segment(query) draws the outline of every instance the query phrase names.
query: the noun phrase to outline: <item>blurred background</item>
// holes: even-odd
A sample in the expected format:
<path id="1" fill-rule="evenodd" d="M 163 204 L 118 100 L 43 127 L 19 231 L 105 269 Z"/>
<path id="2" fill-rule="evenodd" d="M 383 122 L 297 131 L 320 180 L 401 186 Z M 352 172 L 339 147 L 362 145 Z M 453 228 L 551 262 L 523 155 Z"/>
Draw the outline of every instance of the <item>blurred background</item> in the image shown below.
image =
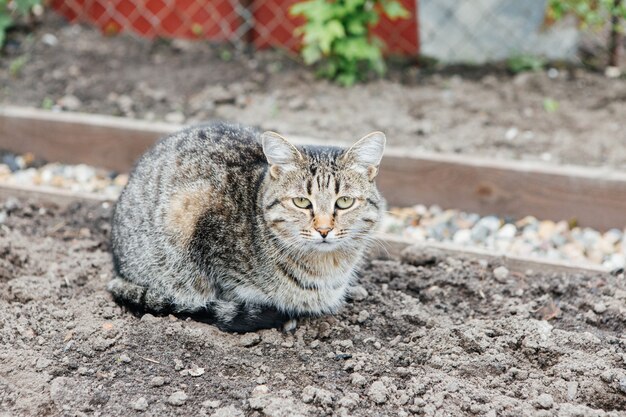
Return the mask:
<path id="1" fill-rule="evenodd" d="M 418 150 L 589 165 L 626 168 L 626 138 L 622 118 L 626 112 L 622 44 L 626 6 L 619 0 L 475 0 L 461 3 L 450 0 L 344 0 L 340 1 L 254 0 L 7 0 L 0 2 L 0 30 L 3 44 L 0 67 L 1 103 L 64 111 L 77 111 L 190 124 L 213 119 L 225 119 L 324 140 L 350 142 L 372 130 L 385 130 L 394 146 L 409 146 Z"/>

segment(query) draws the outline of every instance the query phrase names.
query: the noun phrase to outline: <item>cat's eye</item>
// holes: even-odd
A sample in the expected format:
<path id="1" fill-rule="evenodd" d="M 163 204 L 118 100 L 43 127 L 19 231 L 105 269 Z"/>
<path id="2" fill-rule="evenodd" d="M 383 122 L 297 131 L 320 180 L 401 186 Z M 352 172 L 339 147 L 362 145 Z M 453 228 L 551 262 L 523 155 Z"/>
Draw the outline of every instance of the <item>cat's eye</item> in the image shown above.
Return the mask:
<path id="1" fill-rule="evenodd" d="M 292 200 L 295 205 L 300 208 L 305 209 L 310 208 L 312 204 L 310 200 L 306 198 L 302 197 L 297 197 Z"/>
<path id="2" fill-rule="evenodd" d="M 336 202 L 336 206 L 340 209 L 346 209 L 350 208 L 354 204 L 355 200 L 354 198 L 346 196 L 343 196 L 338 198 Z"/>

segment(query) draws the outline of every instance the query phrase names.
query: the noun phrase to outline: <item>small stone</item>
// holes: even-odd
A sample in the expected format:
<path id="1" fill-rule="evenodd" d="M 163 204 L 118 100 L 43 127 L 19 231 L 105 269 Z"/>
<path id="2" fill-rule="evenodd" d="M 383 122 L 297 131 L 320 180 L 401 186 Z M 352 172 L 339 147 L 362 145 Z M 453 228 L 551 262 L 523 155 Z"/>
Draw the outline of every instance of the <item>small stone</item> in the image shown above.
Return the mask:
<path id="1" fill-rule="evenodd" d="M 167 403 L 174 406 L 180 406 L 184 404 L 188 398 L 187 394 L 185 392 L 181 391 L 176 391 L 169 396 L 167 400 Z"/>
<path id="2" fill-rule="evenodd" d="M 338 401 L 338 405 L 342 407 L 344 407 L 348 409 L 352 409 L 356 407 L 359 403 L 359 395 L 355 393 L 348 393 Z"/>
<path id="3" fill-rule="evenodd" d="M 493 270 L 493 272 L 495 279 L 499 282 L 504 283 L 506 282 L 508 277 L 509 277 L 509 271 L 506 267 L 502 266 L 499 266 Z"/>
<path id="4" fill-rule="evenodd" d="M 131 408 L 137 411 L 144 411 L 148 409 L 148 402 L 145 397 L 141 397 L 135 401 L 130 404 Z"/>
<path id="5" fill-rule="evenodd" d="M 211 415 L 211 417 L 242 417 L 245 415 L 243 411 L 237 408 L 233 405 L 228 406 L 216 409 Z"/>
<path id="6" fill-rule="evenodd" d="M 605 77 L 613 79 L 618 78 L 622 75 L 620 68 L 615 66 L 607 66 L 605 70 Z"/>
<path id="7" fill-rule="evenodd" d="M 134 104 L 133 100 L 130 96 L 126 95 L 122 95 L 118 97 L 117 97 L 116 101 L 118 106 L 123 113 L 128 114 L 132 112 Z"/>
<path id="8" fill-rule="evenodd" d="M 578 389 L 578 382 L 574 381 L 571 381 L 567 383 L 567 396 L 570 401 L 572 401 L 576 398 Z"/>
<path id="9" fill-rule="evenodd" d="M 368 391 L 369 398 L 377 404 L 383 404 L 387 401 L 388 395 L 388 390 L 382 381 L 378 380 L 372 383 Z"/>
<path id="10" fill-rule="evenodd" d="M 258 397 L 263 396 L 269 393 L 270 392 L 268 387 L 266 386 L 268 385 L 257 385 L 253 390 L 251 394 L 252 397 Z"/>
<path id="11" fill-rule="evenodd" d="M 221 405 L 221 401 L 219 400 L 207 400 L 202 403 L 202 405 L 203 407 L 208 408 L 213 408 L 213 409 L 217 408 Z"/>
<path id="12" fill-rule="evenodd" d="M 507 223 L 500 228 L 497 233 L 497 237 L 501 239 L 503 239 L 512 240 L 515 236 L 517 232 L 517 229 L 515 225 L 510 223 Z"/>
<path id="13" fill-rule="evenodd" d="M 588 310 L 583 316 L 584 317 L 586 322 L 592 324 L 596 324 L 598 321 L 598 317 L 592 310 Z"/>
<path id="14" fill-rule="evenodd" d="M 54 47 L 58 44 L 58 39 L 55 35 L 50 33 L 47 33 L 42 36 L 41 41 L 46 45 Z"/>
<path id="15" fill-rule="evenodd" d="M 559 70 L 555 68 L 552 67 L 547 70 L 547 74 L 550 79 L 554 79 L 558 78 L 559 74 Z"/>
<path id="16" fill-rule="evenodd" d="M 535 407 L 537 408 L 548 409 L 552 408 L 553 404 L 553 397 L 549 394 L 542 394 L 537 397 L 537 398 L 535 402 Z"/>
<path id="17" fill-rule="evenodd" d="M 363 311 L 360 311 L 357 318 L 357 322 L 359 323 L 363 323 L 369 319 L 370 315 L 366 310 L 361 310 Z"/>
<path id="18" fill-rule="evenodd" d="M 164 377 L 160 376 L 155 376 L 157 377 L 153 377 L 150 381 L 150 386 L 153 387 L 158 387 L 162 386 L 166 383 L 166 379 Z"/>
<path id="19" fill-rule="evenodd" d="M 507 141 L 511 141 L 515 139 L 518 135 L 519 133 L 519 129 L 515 127 L 510 127 L 505 133 L 505 138 Z"/>
<path id="20" fill-rule="evenodd" d="M 44 369 L 51 365 L 52 363 L 52 361 L 46 358 L 39 358 L 36 363 L 35 367 L 37 368 L 35 369 Z"/>
<path id="21" fill-rule="evenodd" d="M 449 392 L 457 392 L 459 389 L 459 385 L 456 381 L 452 381 L 447 385 L 446 390 Z"/>
<path id="22" fill-rule="evenodd" d="M 257 333 L 245 333 L 239 337 L 239 345 L 245 347 L 251 347 L 257 345 L 261 340 L 261 336 Z"/>
<path id="23" fill-rule="evenodd" d="M 193 377 L 198 377 L 204 374 L 205 372 L 204 368 L 201 368 L 194 365 L 189 369 L 188 370 L 189 375 Z"/>
<path id="24" fill-rule="evenodd" d="M 356 372 L 352 374 L 351 381 L 352 384 L 358 386 L 365 386 L 367 382 L 367 379 L 362 375 Z"/>
<path id="25" fill-rule="evenodd" d="M 168 113 L 164 116 L 164 120 L 169 123 L 180 124 L 184 123 L 185 119 L 185 118 L 184 114 L 178 111 Z"/>
<path id="26" fill-rule="evenodd" d="M 607 308 L 606 304 L 602 302 L 598 302 L 593 305 L 593 311 L 598 314 L 603 314 L 607 309 Z"/>
<path id="27" fill-rule="evenodd" d="M 176 371 L 179 371 L 183 369 L 183 362 L 179 359 L 174 359 L 174 367 Z"/>
<path id="28" fill-rule="evenodd" d="M 456 231 L 452 239 L 455 244 L 464 245 L 468 244 L 471 242 L 472 238 L 472 231 L 468 229 L 461 229 L 457 231 Z"/>
<path id="29" fill-rule="evenodd" d="M 70 95 L 65 95 L 57 101 L 57 104 L 62 108 L 66 110 L 73 111 L 75 111 L 79 109 L 82 104 L 82 102 L 76 96 Z"/>

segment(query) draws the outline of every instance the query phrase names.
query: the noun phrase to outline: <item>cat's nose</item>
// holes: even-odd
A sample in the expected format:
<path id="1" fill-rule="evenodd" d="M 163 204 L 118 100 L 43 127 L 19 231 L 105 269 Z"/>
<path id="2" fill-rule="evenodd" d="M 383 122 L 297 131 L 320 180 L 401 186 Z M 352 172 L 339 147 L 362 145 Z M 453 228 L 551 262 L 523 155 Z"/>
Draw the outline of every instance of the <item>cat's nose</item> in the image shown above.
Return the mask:
<path id="1" fill-rule="evenodd" d="M 331 227 L 318 227 L 316 229 L 320 235 L 325 239 L 332 229 Z"/>

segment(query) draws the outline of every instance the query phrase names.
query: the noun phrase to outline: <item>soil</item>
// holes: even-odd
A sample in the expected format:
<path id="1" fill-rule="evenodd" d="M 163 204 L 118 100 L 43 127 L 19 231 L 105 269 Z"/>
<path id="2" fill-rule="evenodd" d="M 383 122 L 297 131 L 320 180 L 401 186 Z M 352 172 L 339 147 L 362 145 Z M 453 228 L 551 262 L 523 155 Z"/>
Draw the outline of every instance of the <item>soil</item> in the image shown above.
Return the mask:
<path id="1" fill-rule="evenodd" d="M 472 259 L 439 258 L 408 248 L 400 259 L 373 259 L 363 271 L 359 286 L 353 290 L 353 299 L 337 316 L 303 321 L 293 334 L 270 330 L 241 335 L 222 333 L 213 326 L 173 317 L 135 316 L 115 304 L 103 287 L 113 274 L 108 242 L 110 205 L 78 202 L 67 207 L 10 199 L 0 202 L 5 218 L 0 227 L 0 416 L 130 416 L 139 415 L 278 416 L 321 416 L 325 415 L 388 416 L 424 415 L 429 416 L 626 416 L 626 284 L 624 276 L 573 274 L 512 273 Z"/>
<path id="2" fill-rule="evenodd" d="M 68 25 L 51 13 L 31 36 L 13 32 L 0 62 L 0 103 L 61 109 L 184 123 L 193 123 L 219 118 L 255 125 L 289 134 L 314 137 L 332 142 L 351 142 L 373 130 L 386 131 L 391 146 L 407 146 L 420 150 L 596 166 L 626 169 L 626 78 L 611 79 L 579 68 L 559 67 L 544 71 L 513 75 L 500 68 L 450 69 L 437 73 L 406 63 L 393 65 L 387 77 L 348 89 L 315 78 L 312 71 L 302 66 L 296 58 L 284 52 L 261 51 L 250 56 L 227 47 L 191 42 L 163 40 L 152 42 L 124 35 L 106 38 L 96 30 L 84 26 Z"/>

